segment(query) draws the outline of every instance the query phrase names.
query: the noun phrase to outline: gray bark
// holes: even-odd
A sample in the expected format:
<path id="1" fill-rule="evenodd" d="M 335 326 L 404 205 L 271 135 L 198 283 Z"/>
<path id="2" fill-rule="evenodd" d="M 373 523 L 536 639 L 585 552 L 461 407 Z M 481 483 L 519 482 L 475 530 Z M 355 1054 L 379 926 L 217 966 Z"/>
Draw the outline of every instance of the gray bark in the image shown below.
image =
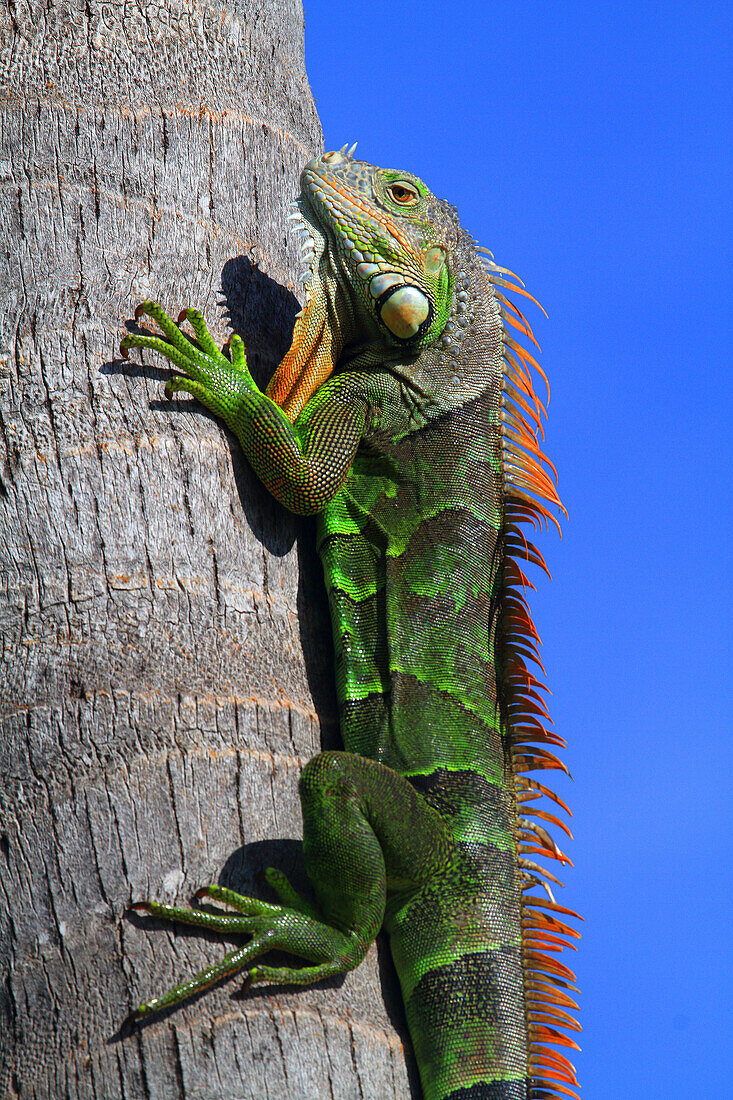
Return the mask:
<path id="1" fill-rule="evenodd" d="M 303 65 L 302 14 L 298 0 L 241 0 L 235 8 L 183 0 L 148 6 L 81 0 L 12 0 L 0 18 L 2 60 L 0 314 L 0 742 L 0 934 L 5 981 L 0 999 L 0 1097 L 378 1098 L 409 1095 L 403 1050 L 381 992 L 392 980 L 373 949 L 362 968 L 326 989 L 259 991 L 237 1000 L 235 980 L 127 1034 L 119 1025 L 133 1006 L 221 956 L 228 943 L 125 914 L 130 902 L 147 897 L 185 904 L 200 885 L 219 880 L 247 892 L 258 890 L 257 872 L 270 862 L 298 872 L 301 825 L 296 790 L 299 769 L 333 731 L 329 636 L 310 528 L 269 500 L 228 435 L 195 404 L 163 401 L 161 359 L 126 366 L 116 357 L 123 324 L 139 301 L 153 297 L 173 312 L 195 303 L 222 338 L 232 324 L 248 341 L 255 375 L 264 382 L 288 344 L 295 309 L 296 249 L 284 227 L 301 164 L 321 147 L 321 134 Z"/>

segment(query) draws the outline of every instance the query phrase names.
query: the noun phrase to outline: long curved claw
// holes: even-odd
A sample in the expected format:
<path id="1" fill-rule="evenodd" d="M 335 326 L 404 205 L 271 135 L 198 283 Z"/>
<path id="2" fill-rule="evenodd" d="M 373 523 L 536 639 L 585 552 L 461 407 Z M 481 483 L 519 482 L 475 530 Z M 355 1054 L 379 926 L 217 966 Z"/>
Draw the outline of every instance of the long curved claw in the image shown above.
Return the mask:
<path id="1" fill-rule="evenodd" d="M 252 944 L 248 944 L 226 954 L 220 962 L 205 969 L 187 981 L 180 983 L 160 997 L 151 999 L 138 1005 L 130 1014 L 128 1018 L 130 1022 L 144 1018 L 152 1014 L 174 1006 L 223 979 L 236 973 L 246 967 Z M 248 974 L 246 984 L 250 985 L 250 979 Z"/>
<path id="2" fill-rule="evenodd" d="M 175 348 L 187 355 L 191 347 L 191 342 L 181 331 L 178 326 L 166 313 L 159 304 L 151 301 L 145 301 L 136 307 L 134 317 L 137 322 L 144 315 L 151 317 L 158 325 L 168 340 Z"/>
<path id="3" fill-rule="evenodd" d="M 188 370 L 190 365 L 187 355 L 180 351 L 160 337 L 146 336 L 134 334 L 128 334 L 121 340 L 120 347 L 121 356 L 125 359 L 129 358 L 129 349 L 133 347 L 147 348 L 160 353 L 182 370 Z"/>
<path id="4" fill-rule="evenodd" d="M 215 359 L 221 359 L 225 358 L 208 331 L 204 318 L 199 310 L 190 307 L 181 311 L 178 318 L 179 325 L 185 320 L 189 322 L 194 331 L 197 340 L 202 350 L 208 355 Z"/>
<path id="5" fill-rule="evenodd" d="M 153 916 L 215 931 L 226 933 L 240 933 L 251 934 L 259 929 L 251 925 L 256 922 L 247 921 L 243 916 L 223 912 L 219 913 L 212 913 L 204 909 L 170 906 L 150 901 L 143 901 L 132 904 L 131 909 L 135 911 L 143 911 Z M 245 901 L 251 899 L 241 899 Z"/>
<path id="6" fill-rule="evenodd" d="M 249 915 L 270 915 L 274 916 L 280 914 L 282 907 L 255 898 L 243 896 L 228 888 L 212 884 L 198 890 L 195 895 L 196 900 L 211 899 L 225 903 L 241 913 Z"/>

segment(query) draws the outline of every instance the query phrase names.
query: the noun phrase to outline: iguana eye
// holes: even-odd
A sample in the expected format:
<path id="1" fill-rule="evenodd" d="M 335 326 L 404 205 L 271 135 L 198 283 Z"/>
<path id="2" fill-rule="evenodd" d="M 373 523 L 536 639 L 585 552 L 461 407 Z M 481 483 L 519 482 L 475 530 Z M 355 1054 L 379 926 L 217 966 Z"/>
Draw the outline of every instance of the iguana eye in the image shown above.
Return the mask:
<path id="1" fill-rule="evenodd" d="M 407 206 L 414 205 L 418 202 L 419 197 L 417 191 L 403 183 L 394 183 L 387 187 L 387 192 L 391 199 L 399 205 Z"/>

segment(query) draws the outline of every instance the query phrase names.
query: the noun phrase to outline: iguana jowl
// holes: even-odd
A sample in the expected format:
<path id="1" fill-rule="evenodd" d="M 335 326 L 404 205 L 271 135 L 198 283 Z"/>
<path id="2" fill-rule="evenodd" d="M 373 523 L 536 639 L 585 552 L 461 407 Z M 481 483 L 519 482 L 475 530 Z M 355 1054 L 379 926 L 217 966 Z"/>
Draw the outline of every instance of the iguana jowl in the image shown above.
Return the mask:
<path id="1" fill-rule="evenodd" d="M 323 752 L 308 763 L 301 777 L 305 862 L 317 903 L 302 899 L 278 871 L 266 873 L 283 904 L 270 904 L 212 885 L 198 895 L 229 904 L 234 914 L 139 903 L 152 914 L 252 938 L 219 964 L 137 1009 L 138 1017 L 169 1006 L 227 974 L 246 969 L 249 982 L 307 984 L 357 966 L 382 925 L 389 935 L 426 1100 L 514 1100 L 574 1095 L 575 1070 L 551 1045 L 576 1046 L 560 1029 L 578 1029 L 571 1015 L 574 976 L 554 955 L 574 935 L 535 856 L 566 860 L 539 820 L 559 823 L 552 813 L 525 806 L 543 796 L 565 804 L 524 772 L 561 768 L 532 662 L 539 663 L 521 561 L 545 566 L 522 525 L 540 526 L 560 504 L 537 442 L 542 407 L 530 381 L 534 358 L 509 334 L 516 330 L 533 340 L 529 325 L 503 291 L 524 293 L 460 226 L 453 206 L 435 198 L 416 176 L 359 162 L 345 148 L 311 161 L 303 171 L 295 219 L 305 238 L 306 300 L 289 351 L 263 395 L 247 371 L 242 340 L 231 338 L 231 361 L 218 350 L 197 310 L 184 311 L 197 339 L 189 340 L 158 306 L 147 302 L 137 310 L 155 319 L 168 339 L 131 335 L 122 344 L 160 350 L 182 373 L 170 379 L 166 392 L 188 390 L 235 431 L 252 466 L 275 498 L 297 513 L 318 513 L 318 542 L 331 608 L 343 752 Z M 256 960 L 275 947 L 306 961 L 303 967 L 271 967 Z"/>

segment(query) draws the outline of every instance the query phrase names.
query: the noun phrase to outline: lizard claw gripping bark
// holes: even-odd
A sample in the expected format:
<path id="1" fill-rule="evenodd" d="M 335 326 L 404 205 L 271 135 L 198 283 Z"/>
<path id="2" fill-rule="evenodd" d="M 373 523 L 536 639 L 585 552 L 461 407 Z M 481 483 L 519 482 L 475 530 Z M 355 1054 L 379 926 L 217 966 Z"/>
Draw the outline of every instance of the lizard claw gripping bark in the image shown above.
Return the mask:
<path id="1" fill-rule="evenodd" d="M 235 910 L 187 909 L 140 903 L 151 914 L 249 938 L 217 965 L 136 1010 L 139 1016 L 167 1007 L 226 975 L 244 969 L 250 982 L 309 983 L 358 965 L 381 926 L 389 933 L 426 1100 L 537 1100 L 574 1096 L 575 1072 L 560 1047 L 572 1047 L 574 975 L 556 957 L 577 934 L 549 885 L 558 881 L 538 860 L 569 862 L 545 826 L 565 826 L 541 799 L 566 807 L 546 786 L 524 773 L 561 769 L 538 675 L 538 639 L 527 605 L 525 563 L 546 567 L 524 529 L 543 525 L 561 505 L 538 442 L 542 406 L 533 388 L 536 361 L 514 335 L 534 340 L 529 324 L 505 293 L 528 294 L 460 226 L 454 208 L 435 197 L 416 176 L 359 162 L 345 148 L 312 161 L 304 169 L 294 219 L 304 238 L 305 300 L 289 351 L 264 394 L 252 383 L 240 339 L 232 337 L 230 361 L 216 348 L 198 311 L 185 311 L 195 342 L 151 302 L 139 309 L 157 322 L 165 337 L 127 336 L 122 344 L 160 351 L 178 368 L 166 389 L 190 391 L 234 429 L 252 466 L 275 497 L 298 513 L 318 513 L 318 542 L 332 614 L 337 690 L 345 752 L 324 752 L 308 763 L 301 777 L 305 861 L 316 904 L 301 899 L 278 871 L 267 875 L 282 904 L 273 905 L 211 885 L 199 895 Z M 290 953 L 307 965 L 274 968 L 258 961 L 272 947 Z"/>

